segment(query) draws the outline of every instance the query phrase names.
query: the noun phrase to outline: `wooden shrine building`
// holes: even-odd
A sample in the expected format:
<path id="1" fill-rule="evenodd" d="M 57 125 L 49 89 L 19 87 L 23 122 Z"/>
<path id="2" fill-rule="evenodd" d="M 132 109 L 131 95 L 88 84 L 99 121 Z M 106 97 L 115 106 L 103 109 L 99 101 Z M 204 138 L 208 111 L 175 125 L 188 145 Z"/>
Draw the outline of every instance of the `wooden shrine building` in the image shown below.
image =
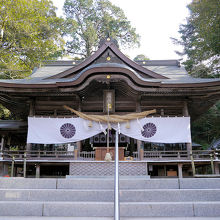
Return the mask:
<path id="1" fill-rule="evenodd" d="M 103 133 L 77 143 L 61 144 L 26 144 L 28 124 L 27 116 L 69 118 L 75 115 L 62 106 L 66 105 L 71 108 L 87 114 L 96 114 L 101 115 L 107 113 L 106 103 L 109 98 L 111 103 L 110 114 L 116 114 L 121 115 L 155 109 L 154 117 L 190 116 L 192 122 L 210 108 L 214 103 L 220 99 L 220 79 L 204 79 L 191 77 L 181 65 L 178 60 L 164 60 L 132 61 L 119 50 L 114 40 L 107 38 L 93 55 L 84 61 L 63 61 L 63 60 L 47 62 L 42 66 L 33 70 L 32 74 L 27 79 L 7 80 L 0 80 L 0 103 L 11 111 L 14 117 L 22 120 L 0 121 L 1 148 L 0 163 L 0 175 L 8 175 L 8 167 L 13 166 L 13 176 L 23 176 L 23 166 L 25 160 L 27 176 L 42 176 L 89 175 L 96 175 L 95 171 L 99 165 L 105 170 L 109 170 L 109 162 L 102 162 L 108 140 L 110 149 L 114 149 L 114 130 L 110 131 L 109 140 Z M 177 176 L 181 177 L 192 175 L 190 152 L 192 151 L 195 164 L 198 172 L 205 173 L 210 165 L 210 152 L 204 152 L 199 149 L 194 149 L 191 143 L 179 143 L 171 144 L 142 142 L 120 134 L 119 140 L 121 167 L 126 171 L 125 175 Z M 215 173 L 219 173 L 219 164 L 218 157 L 213 154 Z M 104 170 L 100 175 L 111 175 L 111 172 L 106 174 Z M 88 167 L 93 168 L 93 173 Z"/>

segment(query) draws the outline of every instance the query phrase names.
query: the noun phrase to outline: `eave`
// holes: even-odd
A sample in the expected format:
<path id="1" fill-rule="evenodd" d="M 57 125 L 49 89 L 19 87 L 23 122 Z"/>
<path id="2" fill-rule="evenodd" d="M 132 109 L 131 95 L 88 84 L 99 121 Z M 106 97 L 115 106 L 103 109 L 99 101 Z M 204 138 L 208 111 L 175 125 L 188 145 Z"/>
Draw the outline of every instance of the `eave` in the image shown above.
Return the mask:
<path id="1" fill-rule="evenodd" d="M 110 74 L 111 78 L 109 82 L 116 80 L 120 80 L 125 81 L 134 88 L 140 91 L 143 91 L 151 87 L 162 88 L 167 88 L 186 89 L 199 89 L 204 88 L 208 89 L 214 87 L 220 87 L 220 80 L 216 81 L 195 82 L 189 83 L 184 83 L 180 81 L 176 82 L 171 80 L 151 79 L 142 79 L 140 78 L 128 69 L 122 68 L 117 67 L 117 68 L 112 67 L 108 68 L 109 67 L 103 67 L 99 68 L 93 68 L 86 71 L 81 75 L 72 80 L 73 79 L 63 80 L 55 80 L 51 81 L 41 80 L 37 83 L 31 83 L 31 81 L 27 80 L 27 83 L 24 83 L 16 81 L 14 84 L 12 79 L 10 83 L 1 81 L 0 84 L 0 91 L 10 92 L 13 89 L 19 91 L 18 89 L 22 89 L 25 93 L 25 90 L 30 90 L 34 92 L 38 92 L 38 90 L 43 89 L 52 90 L 65 87 L 72 87 L 76 92 L 78 87 L 82 88 L 89 84 L 92 80 L 96 80 L 101 79 L 106 80 L 106 73 Z"/>

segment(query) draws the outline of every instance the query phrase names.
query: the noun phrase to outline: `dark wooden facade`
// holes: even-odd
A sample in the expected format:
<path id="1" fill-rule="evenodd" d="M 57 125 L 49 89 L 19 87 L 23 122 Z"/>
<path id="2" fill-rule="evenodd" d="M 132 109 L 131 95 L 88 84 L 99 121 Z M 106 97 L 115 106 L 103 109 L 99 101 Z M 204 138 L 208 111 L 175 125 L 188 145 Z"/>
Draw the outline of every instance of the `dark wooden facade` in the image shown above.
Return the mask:
<path id="1" fill-rule="evenodd" d="M 48 71 L 46 76 L 42 77 L 45 73 L 40 72 L 41 67 L 36 78 L 34 73 L 28 79 L 22 80 L 18 80 L 0 81 L 0 99 L 2 104 L 16 114 L 21 115 L 25 120 L 28 115 L 62 116 L 71 114 L 63 108 L 64 104 L 81 111 L 101 114 L 103 111 L 103 91 L 110 89 L 115 90 L 115 112 L 121 114 L 128 112 L 141 111 L 157 108 L 157 115 L 178 116 L 183 114 L 183 107 L 187 104 L 190 116 L 194 119 L 203 113 L 219 99 L 220 95 L 220 80 L 213 80 L 195 79 L 186 75 L 185 76 L 179 75 L 169 77 L 169 71 L 165 74 L 161 74 L 148 68 L 147 65 L 172 67 L 167 69 L 172 73 L 174 68 L 178 70 L 179 66 L 178 61 L 160 61 L 156 62 L 152 61 L 134 62 L 123 55 L 112 41 L 106 41 L 99 49 L 99 50 L 88 59 L 77 65 L 70 61 L 63 61 L 48 63 L 45 67 L 53 67 L 50 73 Z M 54 68 L 67 67 L 67 69 L 56 74 L 53 73 Z M 106 75 L 110 75 L 109 80 Z"/>

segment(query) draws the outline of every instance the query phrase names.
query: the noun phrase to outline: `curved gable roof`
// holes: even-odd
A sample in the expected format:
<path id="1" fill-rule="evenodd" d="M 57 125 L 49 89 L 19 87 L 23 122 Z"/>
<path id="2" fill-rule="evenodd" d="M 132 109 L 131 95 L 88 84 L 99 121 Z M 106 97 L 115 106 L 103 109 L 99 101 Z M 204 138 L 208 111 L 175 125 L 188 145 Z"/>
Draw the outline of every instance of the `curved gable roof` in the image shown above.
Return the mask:
<path id="1" fill-rule="evenodd" d="M 144 75 L 151 77 L 149 78 L 162 79 L 169 79 L 165 76 L 161 75 L 138 64 L 130 59 L 124 55 L 112 41 L 105 41 L 101 47 L 90 57 L 78 65 L 63 71 L 63 72 L 57 74 L 49 77 L 45 79 L 54 79 L 67 78 L 71 76 L 72 74 L 77 73 L 81 71 L 94 63 L 97 59 L 101 57 L 101 55 L 109 49 L 120 59 L 120 61 L 135 71 L 139 72 L 141 74 L 146 74 Z M 108 61 L 104 62 L 107 63 L 108 63 Z"/>

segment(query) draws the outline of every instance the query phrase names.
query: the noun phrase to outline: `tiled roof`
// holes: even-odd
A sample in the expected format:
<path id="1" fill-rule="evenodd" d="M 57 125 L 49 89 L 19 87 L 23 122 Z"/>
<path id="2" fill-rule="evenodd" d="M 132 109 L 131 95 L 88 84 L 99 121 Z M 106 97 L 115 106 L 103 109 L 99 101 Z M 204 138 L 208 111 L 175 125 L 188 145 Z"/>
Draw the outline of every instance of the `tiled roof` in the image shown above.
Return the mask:
<path id="1" fill-rule="evenodd" d="M 123 64 L 115 63 L 105 63 L 93 64 L 84 69 L 78 73 L 72 78 L 51 79 L 47 79 L 48 77 L 56 75 L 71 68 L 75 66 L 72 61 L 54 61 L 39 68 L 34 69 L 33 73 L 29 77 L 25 79 L 7 80 L 0 80 L 0 82 L 8 83 L 25 84 L 54 84 L 57 82 L 67 82 L 74 81 L 88 69 L 96 67 L 121 67 L 126 69 L 130 69 L 136 76 L 146 82 L 160 82 L 164 84 L 181 84 L 188 83 L 186 84 L 197 83 L 202 83 L 220 81 L 219 79 L 214 79 L 194 78 L 188 74 L 184 67 L 180 67 L 178 60 L 165 60 L 157 61 L 151 60 L 153 61 L 149 61 L 137 62 L 137 63 L 150 70 L 154 72 L 163 76 L 167 77 L 169 79 L 163 79 L 145 78 L 143 77 L 128 66 Z"/>

